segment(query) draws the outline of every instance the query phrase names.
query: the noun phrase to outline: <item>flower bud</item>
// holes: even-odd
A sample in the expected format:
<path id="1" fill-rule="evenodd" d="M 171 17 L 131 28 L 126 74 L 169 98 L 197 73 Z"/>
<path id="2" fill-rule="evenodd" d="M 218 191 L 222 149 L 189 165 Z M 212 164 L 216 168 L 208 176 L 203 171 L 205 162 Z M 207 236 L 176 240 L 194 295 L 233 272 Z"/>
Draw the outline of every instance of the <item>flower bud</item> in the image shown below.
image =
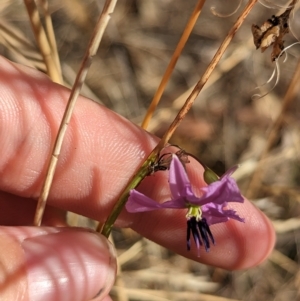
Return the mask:
<path id="1" fill-rule="evenodd" d="M 215 173 L 209 168 L 205 166 L 204 169 L 205 167 L 204 175 L 204 179 L 207 184 L 210 184 L 219 180 L 219 178 L 217 174 Z"/>

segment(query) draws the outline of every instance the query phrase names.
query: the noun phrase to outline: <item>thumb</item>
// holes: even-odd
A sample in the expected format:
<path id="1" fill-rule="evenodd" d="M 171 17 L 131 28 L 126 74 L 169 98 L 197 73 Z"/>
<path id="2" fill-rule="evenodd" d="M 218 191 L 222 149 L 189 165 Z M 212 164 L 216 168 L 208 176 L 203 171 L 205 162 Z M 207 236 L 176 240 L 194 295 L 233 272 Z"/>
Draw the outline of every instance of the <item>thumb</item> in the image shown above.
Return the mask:
<path id="1" fill-rule="evenodd" d="M 102 300 L 109 292 L 114 282 L 116 270 L 116 255 L 111 245 L 105 237 L 87 230 L 75 228 L 29 227 L 0 227 L 0 299 L 10 301 L 36 301 L 40 300 L 47 301 L 73 301 Z"/>

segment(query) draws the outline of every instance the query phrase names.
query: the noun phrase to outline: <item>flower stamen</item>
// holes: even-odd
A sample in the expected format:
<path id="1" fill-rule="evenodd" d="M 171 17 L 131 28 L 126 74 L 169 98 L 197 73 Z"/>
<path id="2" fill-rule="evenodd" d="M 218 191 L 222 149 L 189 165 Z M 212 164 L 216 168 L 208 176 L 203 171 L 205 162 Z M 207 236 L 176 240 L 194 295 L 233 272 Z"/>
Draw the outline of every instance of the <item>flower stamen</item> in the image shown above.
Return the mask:
<path id="1" fill-rule="evenodd" d="M 187 220 L 187 250 L 190 250 L 191 246 L 191 232 L 198 251 L 198 256 L 200 256 L 200 246 L 204 245 L 206 252 L 209 252 L 210 248 L 210 243 L 211 241 L 214 245 L 216 243 L 205 218 L 198 220 L 194 215 Z"/>

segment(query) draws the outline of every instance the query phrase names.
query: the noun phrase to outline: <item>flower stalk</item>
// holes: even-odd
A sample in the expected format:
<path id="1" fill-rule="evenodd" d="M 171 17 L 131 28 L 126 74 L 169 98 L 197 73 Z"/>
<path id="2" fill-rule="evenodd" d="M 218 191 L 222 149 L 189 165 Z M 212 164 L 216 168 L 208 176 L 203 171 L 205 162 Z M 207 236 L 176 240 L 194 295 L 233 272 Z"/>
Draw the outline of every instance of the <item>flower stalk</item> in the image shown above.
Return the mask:
<path id="1" fill-rule="evenodd" d="M 143 164 L 138 170 L 137 172 L 132 178 L 129 183 L 125 188 L 122 193 L 118 201 L 115 205 L 107 219 L 102 229 L 98 229 L 101 234 L 107 237 L 109 236 L 113 225 L 119 215 L 124 207 L 126 203 L 129 196 L 130 191 L 138 186 L 143 179 L 152 172 L 150 168 L 149 170 L 149 166 L 153 165 L 157 158 L 158 154 L 159 153 L 157 148 L 155 148 L 151 153 Z"/>
<path id="2" fill-rule="evenodd" d="M 131 189 L 136 188 L 143 178 L 149 175 L 149 166 L 158 160 L 158 156 L 162 149 L 166 146 L 177 128 L 186 115 L 201 91 L 229 45 L 235 34 L 242 24 L 258 0 L 249 0 L 242 12 L 230 30 L 217 51 L 203 75 L 200 79 L 173 121 L 164 135 L 158 144 L 153 150 L 142 165 L 140 169 L 132 178 L 123 191 L 119 199 L 115 205 L 111 213 L 108 217 L 101 231 L 104 236 L 108 237 L 111 231 L 112 226 L 125 205 Z"/>

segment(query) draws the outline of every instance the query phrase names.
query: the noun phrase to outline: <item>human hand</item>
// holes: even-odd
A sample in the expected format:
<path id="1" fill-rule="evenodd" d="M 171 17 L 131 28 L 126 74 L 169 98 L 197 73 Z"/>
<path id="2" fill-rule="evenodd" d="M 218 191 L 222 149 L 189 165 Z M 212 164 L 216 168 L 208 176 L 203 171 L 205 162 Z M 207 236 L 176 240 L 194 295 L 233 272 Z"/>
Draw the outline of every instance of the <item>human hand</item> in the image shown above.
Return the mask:
<path id="1" fill-rule="evenodd" d="M 56 225 L 63 222 L 54 207 L 75 212 L 103 222 L 106 218 L 125 185 L 145 157 L 157 143 L 158 139 L 108 109 L 80 96 L 74 111 L 65 139 L 48 201 L 49 206 L 45 215 L 44 224 Z M 35 70 L 11 63 L 1 57 L 0 90 L 0 141 L 1 145 L 0 168 L 0 224 L 12 226 L 24 225 L 32 223 L 36 202 L 46 170 L 48 160 L 69 94 L 69 90 L 52 82 L 44 75 Z M 211 226 L 217 244 L 209 253 L 201 252 L 201 257 L 197 258 L 197 249 L 187 252 L 185 243 L 186 227 L 186 218 L 182 211 L 161 210 L 139 214 L 130 214 L 124 211 L 115 225 L 122 227 L 130 227 L 142 235 L 184 256 L 203 263 L 228 269 L 243 269 L 257 265 L 265 259 L 272 249 L 275 238 L 274 231 L 270 222 L 263 213 L 246 200 L 244 204 L 232 204 L 232 208 L 237 210 L 240 216 L 246 219 L 245 223 L 231 221 Z M 0 227 L 1 246 L 0 269 L 10 284 L 4 287 L 7 293 L 24 294 L 24 300 L 28 299 L 29 289 L 35 280 L 30 274 L 27 285 L 24 267 L 28 262 L 20 243 L 24 238 L 34 236 L 44 244 L 51 244 L 51 237 L 56 236 L 55 244 L 62 248 L 70 246 L 67 235 L 74 239 L 72 249 L 77 249 L 79 254 L 90 250 L 101 269 L 112 270 L 109 261 L 112 257 L 101 239 L 97 240 L 98 248 L 91 250 L 91 244 L 76 243 L 76 235 L 97 236 L 82 230 L 61 230 L 60 234 L 50 234 L 48 243 L 48 235 L 38 236 L 49 228 L 16 228 Z M 159 172 L 145 179 L 138 188 L 153 199 L 164 200 L 168 198 L 168 187 L 165 173 Z M 66 293 L 76 297 L 72 300 L 82 300 L 92 298 L 92 294 L 83 296 L 84 286 L 73 287 L 72 281 L 79 275 L 75 272 L 68 274 L 67 284 L 57 283 L 52 292 L 57 296 L 42 300 L 59 300 L 60 291 L 65 293 L 60 300 L 65 300 Z M 105 286 L 107 273 L 94 269 L 95 274 L 87 275 L 84 285 L 89 286 L 98 277 L 98 291 Z M 202 170 L 198 163 L 192 161 L 189 165 L 189 174 L 192 181 L 203 183 Z M 61 253 L 56 252 L 56 262 L 64 263 Z M 39 270 L 49 265 L 48 261 L 39 261 Z M 50 228 L 50 233 L 58 231 L 58 228 Z M 10 240 L 15 237 L 20 237 L 15 239 L 10 248 Z M 16 297 L 5 300 L 23 300 Z M 5 270 L 8 262 L 11 271 Z M 70 291 L 64 291 L 64 287 L 68 287 Z M 90 292 L 96 293 L 94 286 Z M 17 252 L 11 253 L 12 247 Z"/>

